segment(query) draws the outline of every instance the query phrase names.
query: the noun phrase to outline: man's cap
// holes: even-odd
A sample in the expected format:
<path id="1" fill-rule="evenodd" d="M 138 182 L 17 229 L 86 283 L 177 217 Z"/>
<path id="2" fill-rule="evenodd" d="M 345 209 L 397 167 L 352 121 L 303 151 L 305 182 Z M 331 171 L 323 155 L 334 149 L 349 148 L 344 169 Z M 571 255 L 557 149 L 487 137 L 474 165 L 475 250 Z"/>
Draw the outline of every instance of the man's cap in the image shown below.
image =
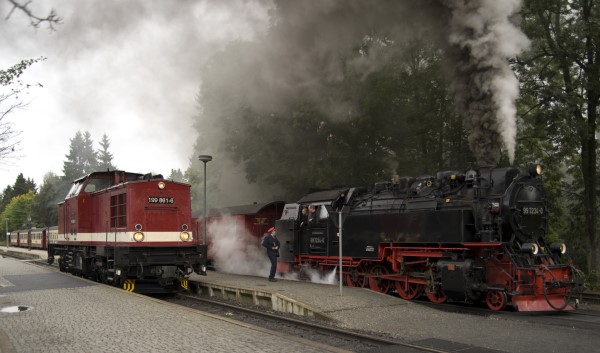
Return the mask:
<path id="1" fill-rule="evenodd" d="M 271 233 L 276 230 L 275 229 L 274 227 L 270 227 L 267 231 L 269 233 Z"/>

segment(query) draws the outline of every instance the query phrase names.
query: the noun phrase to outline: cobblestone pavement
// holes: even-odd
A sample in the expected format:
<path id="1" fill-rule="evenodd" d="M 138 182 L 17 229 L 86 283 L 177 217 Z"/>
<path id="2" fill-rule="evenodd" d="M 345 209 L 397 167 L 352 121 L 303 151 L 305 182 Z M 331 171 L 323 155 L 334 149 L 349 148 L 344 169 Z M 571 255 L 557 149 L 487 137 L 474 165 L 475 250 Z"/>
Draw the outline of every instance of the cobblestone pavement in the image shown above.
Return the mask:
<path id="1" fill-rule="evenodd" d="M 347 352 L 337 348 L 323 345 L 238 322 L 198 312 L 150 298 L 126 292 L 112 287 L 92 283 L 84 287 L 69 287 L 53 289 L 31 289 L 0 294 L 0 309 L 18 306 L 28 306 L 29 310 L 18 312 L 0 312 L 0 353 L 21 352 L 25 353 L 82 352 L 206 352 L 216 353 L 245 352 L 251 353 L 258 352 Z M 14 259 L 0 258 L 0 279 L 16 275 L 26 276 L 48 273 L 52 270 L 40 268 Z M 0 281 L 0 286 L 10 286 L 5 279 Z"/>

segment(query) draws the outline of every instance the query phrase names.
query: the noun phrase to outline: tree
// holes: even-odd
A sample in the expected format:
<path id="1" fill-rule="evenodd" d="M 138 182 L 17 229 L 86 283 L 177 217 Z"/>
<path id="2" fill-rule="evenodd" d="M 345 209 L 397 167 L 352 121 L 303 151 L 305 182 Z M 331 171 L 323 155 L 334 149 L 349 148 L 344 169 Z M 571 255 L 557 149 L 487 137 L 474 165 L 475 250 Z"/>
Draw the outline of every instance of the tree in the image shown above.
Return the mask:
<path id="1" fill-rule="evenodd" d="M 102 139 L 100 143 L 101 149 L 97 151 L 97 161 L 98 165 L 97 170 L 101 171 L 106 170 L 113 170 L 118 169 L 112 164 L 113 154 L 109 152 L 110 141 L 107 135 L 103 133 Z"/>
<path id="2" fill-rule="evenodd" d="M 83 134 L 79 130 L 70 141 L 69 154 L 66 155 L 67 159 L 63 165 L 63 172 L 66 179 L 70 181 L 77 179 L 90 173 L 98 170 L 97 153 L 93 148 L 93 142 L 91 138 L 91 134 L 86 130 Z"/>
<path id="3" fill-rule="evenodd" d="M 57 224 L 58 216 L 58 209 L 57 204 L 63 200 L 70 186 L 70 183 L 62 178 L 50 172 L 44 176 L 44 180 L 37 195 L 36 195 L 32 205 L 32 217 L 35 221 L 35 223 L 44 226 L 52 226 Z"/>
<path id="4" fill-rule="evenodd" d="M 10 113 L 20 109 L 26 108 L 27 104 L 19 99 L 19 95 L 25 94 L 30 87 L 35 86 L 41 87 L 41 84 L 30 85 L 30 84 L 25 85 L 17 79 L 32 64 L 46 58 L 41 57 L 36 59 L 23 60 L 19 63 L 6 70 L 0 70 L 0 87 L 4 88 L 14 86 L 7 92 L 0 92 L 0 163 L 4 162 L 8 159 L 15 157 L 18 150 L 19 141 L 17 139 L 20 132 L 13 129 L 13 125 L 6 118 Z M 40 17 L 31 11 L 29 7 L 31 0 L 24 3 L 14 0 L 8 0 L 12 7 L 5 19 L 7 20 L 12 16 L 15 11 L 25 14 L 34 28 L 38 28 L 42 23 L 46 23 L 50 30 L 54 30 L 54 25 L 60 24 L 62 20 L 53 8 L 46 17 Z"/>
<path id="5" fill-rule="evenodd" d="M 2 195 L 0 206 L 0 214 L 10 202 L 13 198 L 27 193 L 31 191 L 35 193 L 37 191 L 37 187 L 32 178 L 25 179 L 21 172 L 17 177 L 14 184 L 6 187 Z"/>
<path id="6" fill-rule="evenodd" d="M 520 59 L 517 67 L 526 97 L 522 101 L 523 110 L 527 112 L 526 120 L 529 128 L 523 133 L 530 138 L 539 140 L 538 145 L 547 147 L 548 158 L 557 161 L 554 166 L 571 176 L 571 180 L 562 184 L 563 195 L 570 208 L 577 211 L 571 213 L 569 233 L 577 232 L 575 240 L 579 239 L 586 250 L 587 270 L 600 272 L 600 242 L 598 234 L 598 127 L 597 120 L 600 95 L 600 33 L 596 25 L 600 22 L 600 12 L 597 1 L 591 0 L 574 1 L 558 0 L 549 1 L 537 0 L 527 0 L 522 11 L 525 31 L 533 41 L 533 49 L 527 56 Z"/>
<path id="7" fill-rule="evenodd" d="M 14 65 L 10 68 L 5 70 L 0 70 L 0 108 L 0 163 L 5 163 L 7 159 L 15 157 L 18 150 L 19 141 L 17 139 L 21 132 L 14 130 L 12 123 L 8 121 L 8 116 L 16 111 L 27 107 L 27 103 L 21 100 L 20 97 L 28 92 L 29 88 L 33 86 L 42 86 L 38 83 L 34 85 L 29 84 L 25 84 L 18 79 L 28 67 L 37 62 L 46 58 L 38 58 L 36 59 L 23 60 L 19 63 Z"/>
<path id="8" fill-rule="evenodd" d="M 454 109 L 443 69 L 445 61 L 433 42 L 424 38 L 395 43 L 375 36 L 340 58 L 343 69 L 340 80 L 314 83 L 319 89 L 318 95 L 309 90 L 287 95 L 280 94 L 279 89 L 265 79 L 271 75 L 269 63 L 254 54 L 262 47 L 260 43 L 234 43 L 215 55 L 204 70 L 202 89 L 197 99 L 201 108 L 196 127 L 199 134 L 196 145 L 198 155 L 216 146 L 238 167 L 251 185 L 266 188 L 265 197 L 288 199 L 297 198 L 312 188 L 329 188 L 342 185 L 368 185 L 376 181 L 388 180 L 394 174 L 412 175 L 429 174 L 442 169 L 464 167 L 475 161 L 467 143 L 467 133 Z M 351 63 L 370 55 L 374 51 L 384 52 L 385 62 L 367 73 L 356 69 Z M 220 169 L 226 166 L 215 159 L 208 178 L 226 179 Z M 245 89 L 239 85 L 241 81 L 253 83 L 257 88 Z M 278 101 L 272 102 L 267 99 L 278 95 Z M 209 134 L 205 131 L 207 126 L 213 127 Z M 244 58 L 242 66 L 239 61 L 240 56 Z"/>
<path id="9" fill-rule="evenodd" d="M 8 0 L 12 7 L 9 13 L 6 17 L 6 19 L 9 19 L 15 11 L 19 11 L 26 15 L 29 20 L 31 25 L 35 28 L 37 28 L 43 23 L 47 24 L 50 30 L 54 30 L 55 25 L 61 24 L 62 18 L 58 16 L 58 15 L 54 9 L 51 10 L 46 17 L 40 17 L 32 11 L 29 7 L 32 1 L 31 0 L 24 3 L 14 0 Z"/>
<path id="10" fill-rule="evenodd" d="M 183 172 L 180 170 L 182 169 L 171 169 L 171 171 L 169 176 L 167 179 L 179 182 L 186 182 L 186 177 L 185 179 Z"/>
<path id="11" fill-rule="evenodd" d="M 28 193 L 14 197 L 7 206 L 0 216 L 1 219 L 9 219 L 9 231 L 12 230 L 23 228 L 34 225 L 32 221 L 32 206 L 35 195 L 33 191 L 29 191 Z"/>

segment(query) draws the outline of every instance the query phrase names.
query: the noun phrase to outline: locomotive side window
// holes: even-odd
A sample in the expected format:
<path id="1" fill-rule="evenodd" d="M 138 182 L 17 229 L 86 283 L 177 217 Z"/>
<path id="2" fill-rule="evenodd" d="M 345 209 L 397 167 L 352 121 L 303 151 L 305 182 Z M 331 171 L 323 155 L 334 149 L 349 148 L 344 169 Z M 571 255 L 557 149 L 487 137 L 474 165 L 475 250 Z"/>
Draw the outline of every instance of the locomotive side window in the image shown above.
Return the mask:
<path id="1" fill-rule="evenodd" d="M 116 228 L 117 227 L 126 227 L 127 223 L 126 216 L 126 194 L 122 192 L 122 194 L 111 196 L 111 226 Z"/>
<path id="2" fill-rule="evenodd" d="M 320 206 L 319 208 L 318 215 L 318 219 L 319 221 L 323 220 L 328 219 L 329 215 L 327 210 L 324 206 Z"/>

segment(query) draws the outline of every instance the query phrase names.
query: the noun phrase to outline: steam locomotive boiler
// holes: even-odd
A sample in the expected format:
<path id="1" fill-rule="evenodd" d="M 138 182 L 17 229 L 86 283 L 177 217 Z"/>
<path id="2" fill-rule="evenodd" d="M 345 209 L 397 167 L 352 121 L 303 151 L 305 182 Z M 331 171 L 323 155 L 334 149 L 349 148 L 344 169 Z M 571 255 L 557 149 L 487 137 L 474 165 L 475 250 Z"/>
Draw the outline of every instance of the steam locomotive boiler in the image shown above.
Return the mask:
<path id="1" fill-rule="evenodd" d="M 58 215 L 58 232 L 48 241 L 48 262 L 53 263 L 55 255 L 59 257 L 59 267 L 61 271 L 94 278 L 102 282 L 122 287 L 127 290 L 139 292 L 171 292 L 187 287 L 187 279 L 193 270 L 204 275 L 206 268 L 206 246 L 197 244 L 192 230 L 190 185 L 166 180 L 161 175 L 141 174 L 120 171 L 93 172 L 75 181 L 64 201 L 59 204 Z"/>
<path id="2" fill-rule="evenodd" d="M 405 177 L 377 184 L 370 190 L 363 188 L 345 188 L 308 194 L 296 203 L 286 205 L 281 219 L 276 222 L 277 234 L 282 244 L 279 270 L 284 271 L 311 266 L 325 271 L 334 269 L 339 263 L 340 238 L 342 242 L 342 274 L 347 286 L 367 286 L 373 290 L 385 293 L 396 291 L 400 297 L 410 300 L 422 294 L 435 304 L 447 301 L 470 303 L 485 302 L 491 310 L 501 310 L 508 304 L 521 311 L 570 310 L 570 294 L 580 288 L 580 273 L 569 260 L 565 261 L 566 245 L 561 243 L 547 243 L 548 212 L 540 165 L 531 164 L 526 171 L 510 168 L 482 168 L 478 170 L 438 172 L 436 176 Z M 304 208 L 314 210 L 310 216 Z"/>

